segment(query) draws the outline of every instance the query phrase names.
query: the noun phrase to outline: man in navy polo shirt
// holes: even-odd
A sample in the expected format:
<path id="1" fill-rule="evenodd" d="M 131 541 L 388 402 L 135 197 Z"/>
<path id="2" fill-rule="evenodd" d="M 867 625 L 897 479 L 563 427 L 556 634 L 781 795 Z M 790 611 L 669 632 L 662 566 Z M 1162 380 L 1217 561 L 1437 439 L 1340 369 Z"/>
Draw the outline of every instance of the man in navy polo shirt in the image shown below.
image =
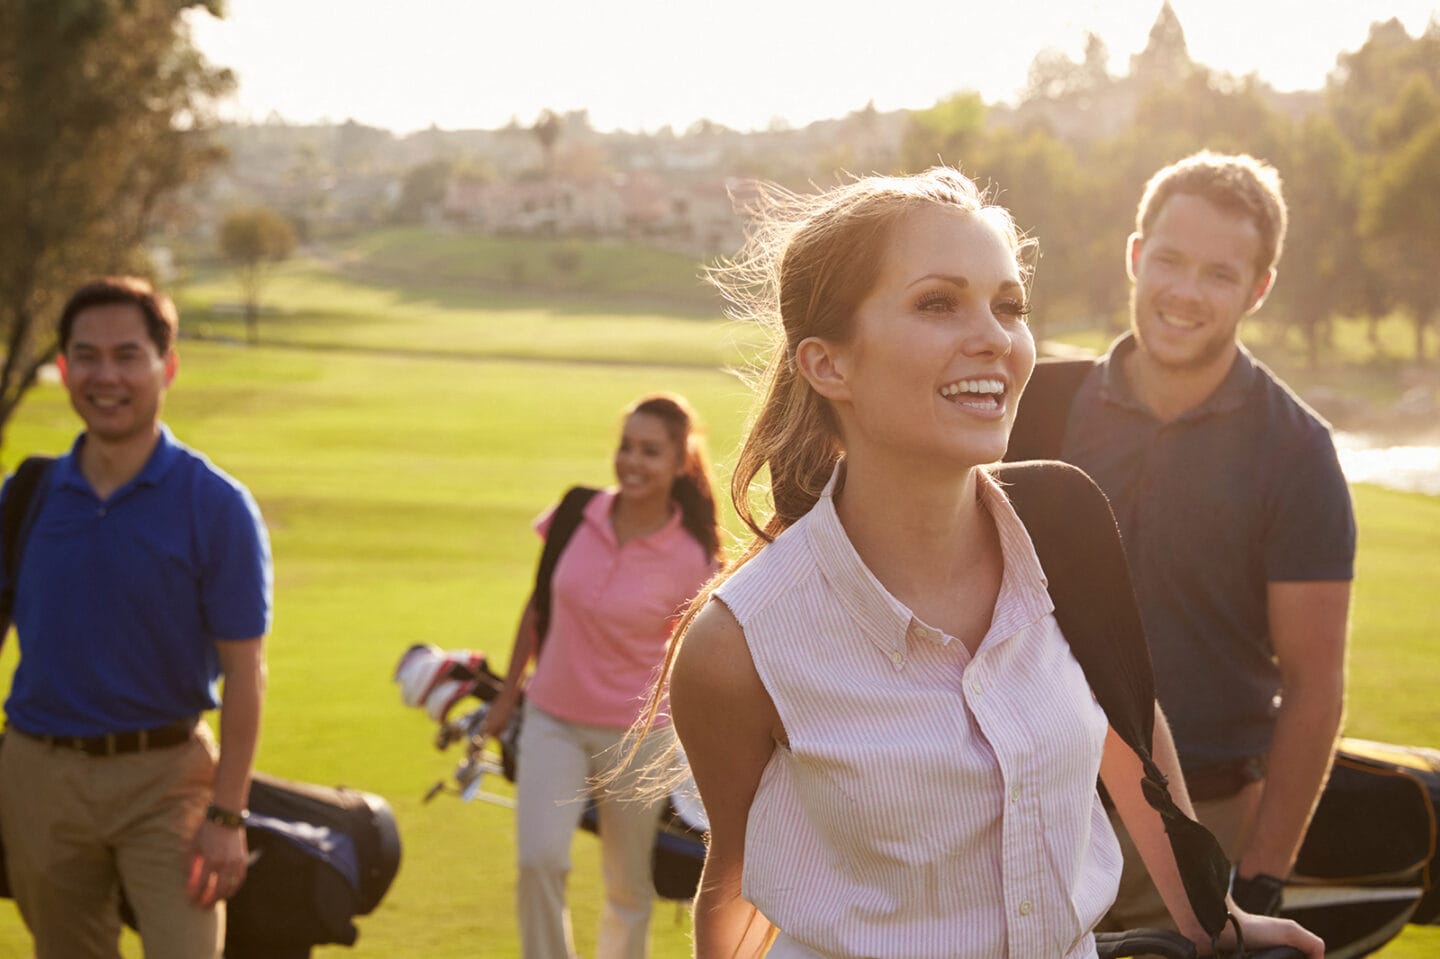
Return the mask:
<path id="1" fill-rule="evenodd" d="M 22 652 L 5 708 L 9 730 L 0 753 L 0 816 L 11 887 L 40 959 L 116 959 L 120 929 L 116 895 L 121 887 L 134 910 L 147 957 L 219 957 L 224 944 L 223 901 L 243 883 L 247 859 L 244 820 L 264 689 L 263 639 L 270 626 L 271 572 L 268 538 L 258 509 L 246 489 L 176 439 L 160 421 L 162 402 L 177 369 L 177 315 L 171 302 L 140 279 L 106 278 L 83 285 L 64 306 L 58 328 L 60 373 L 85 430 L 43 479 L 14 589 L 13 619 Z M 200 716 L 219 706 L 219 746 Z"/>
<path id="2" fill-rule="evenodd" d="M 1094 365 L 1071 362 L 1038 367 L 1020 408 L 1009 458 L 1057 456 L 1086 470 L 1109 496 L 1120 526 L 1154 662 L 1159 700 L 1169 721 L 1198 817 L 1216 834 L 1235 865 L 1234 898 L 1250 911 L 1274 912 L 1331 763 L 1343 712 L 1348 610 L 1355 544 L 1352 506 L 1327 425 L 1239 343 L 1240 321 L 1259 307 L 1273 284 L 1287 221 L 1277 171 L 1255 158 L 1202 152 L 1162 169 L 1147 183 L 1128 245 L 1127 268 L 1132 281 L 1131 329 Z M 1127 865 L 1108 929 L 1169 925 L 1165 909 L 1121 829 Z"/>

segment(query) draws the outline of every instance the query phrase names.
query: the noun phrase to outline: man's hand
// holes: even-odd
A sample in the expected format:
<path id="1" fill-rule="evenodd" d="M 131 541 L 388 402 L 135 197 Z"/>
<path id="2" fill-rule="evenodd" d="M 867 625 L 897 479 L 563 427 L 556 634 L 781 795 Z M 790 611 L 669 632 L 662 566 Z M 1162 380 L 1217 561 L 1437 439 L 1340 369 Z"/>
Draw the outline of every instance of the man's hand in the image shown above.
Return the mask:
<path id="1" fill-rule="evenodd" d="M 191 899 L 201 907 L 210 907 L 220 900 L 234 896 L 243 884 L 248 868 L 248 851 L 245 829 L 223 826 L 208 820 L 203 821 L 194 838 L 188 886 Z"/>

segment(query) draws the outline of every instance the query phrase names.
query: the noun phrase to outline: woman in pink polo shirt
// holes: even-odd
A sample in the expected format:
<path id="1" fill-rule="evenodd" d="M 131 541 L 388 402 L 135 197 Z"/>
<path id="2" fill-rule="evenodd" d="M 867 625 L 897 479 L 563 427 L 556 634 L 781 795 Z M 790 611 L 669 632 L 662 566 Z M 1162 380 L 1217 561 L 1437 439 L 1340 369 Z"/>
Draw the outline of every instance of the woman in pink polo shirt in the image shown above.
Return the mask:
<path id="1" fill-rule="evenodd" d="M 955 170 L 937 168 L 916 177 L 865 178 L 814 198 L 779 197 L 779 214 L 720 280 L 745 309 L 780 329 L 763 396 L 731 481 L 738 511 L 757 536 L 740 560 L 693 604 L 670 668 L 670 707 L 711 824 L 710 847 L 694 910 L 695 952 L 702 959 L 768 956 L 772 959 L 921 959 L 1086 959 L 1097 954 L 1092 930 L 1113 899 L 1120 871 L 1119 848 L 1094 787 L 1099 774 L 1139 843 L 1182 931 L 1200 937 L 1159 817 L 1141 799 L 1140 760 L 1111 729 L 1059 627 L 1032 542 L 1001 485 L 986 468 L 1004 455 L 1019 396 L 1035 363 L 1023 243 L 1012 220 Z M 1295 924 L 1234 911 L 1249 944 L 1292 943 L 1320 959 L 1320 941 Z M 763 523 L 751 513 L 748 490 L 766 470 L 774 511 Z M 1177 785 L 1178 767 L 1168 735 L 1157 736 L 1157 762 Z"/>
<path id="2" fill-rule="evenodd" d="M 518 911 L 525 959 L 564 959 L 575 955 L 565 897 L 571 842 L 581 815 L 589 781 L 604 776 L 615 785 L 599 794 L 599 827 L 606 899 L 596 944 L 599 959 L 641 959 L 647 954 L 649 918 L 653 894 L 649 865 L 663 796 L 637 800 L 633 772 L 656 760 L 667 747 L 665 734 L 616 769 L 625 752 L 616 747 L 635 719 L 665 655 L 667 641 L 678 616 L 718 566 L 719 536 L 708 458 L 694 413 L 682 397 L 661 393 L 641 399 L 627 410 L 614 459 L 616 486 L 596 493 L 586 504 L 581 521 L 560 556 L 552 578 L 549 625 L 543 638 L 538 634 L 535 596 L 525 606 L 503 692 L 492 704 L 485 732 L 496 736 L 508 725 L 524 685 L 525 699 L 517 759 Z M 542 538 L 549 532 L 553 507 L 535 523 Z M 537 662 L 527 684 L 521 682 L 532 658 Z"/>

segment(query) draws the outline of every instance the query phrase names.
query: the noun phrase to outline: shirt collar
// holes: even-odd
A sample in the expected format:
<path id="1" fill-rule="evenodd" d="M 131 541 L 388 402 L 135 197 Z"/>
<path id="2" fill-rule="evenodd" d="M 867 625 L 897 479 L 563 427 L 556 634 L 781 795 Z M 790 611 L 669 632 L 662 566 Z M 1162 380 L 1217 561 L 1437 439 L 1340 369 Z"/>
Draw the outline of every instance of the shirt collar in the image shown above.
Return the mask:
<path id="1" fill-rule="evenodd" d="M 613 547 L 618 545 L 610 519 L 610 514 L 619 490 L 608 488 L 597 492 L 586 505 L 583 511 L 583 518 L 598 530 L 607 543 Z M 682 529 L 682 513 L 678 506 L 672 503 L 671 515 L 664 525 L 654 531 L 629 541 L 658 549 L 663 549 L 668 540 L 679 533 L 685 533 Z"/>
<path id="2" fill-rule="evenodd" d="M 157 442 L 141 471 L 112 495 L 112 500 L 139 486 L 158 486 L 165 476 L 181 455 L 181 447 L 168 427 L 161 422 Z M 55 483 L 57 487 L 71 486 L 93 493 L 89 483 L 80 471 L 79 454 L 86 440 L 86 434 L 82 431 L 73 443 L 68 455 L 57 459 Z"/>
<path id="3" fill-rule="evenodd" d="M 938 646 L 948 645 L 953 638 L 919 620 L 907 606 L 891 595 L 864 563 L 846 534 L 834 507 L 833 496 L 845 464 L 838 462 L 818 500 L 805 518 L 810 546 L 816 565 L 847 615 L 856 622 L 865 638 L 889 659 L 898 671 L 905 663 L 908 640 L 926 641 Z M 1002 489 L 986 471 L 980 470 L 977 476 L 982 501 L 993 517 L 1000 537 L 1004 569 L 995 615 L 984 642 L 1013 634 L 1053 610 L 1043 573 L 1028 535 Z"/>
<path id="4" fill-rule="evenodd" d="M 1224 379 L 1204 401 L 1181 415 L 1177 420 L 1192 420 L 1215 414 L 1232 412 L 1244 406 L 1247 397 L 1258 376 L 1257 362 L 1242 342 L 1237 344 L 1237 355 Z M 1101 395 L 1104 400 L 1116 405 L 1151 415 L 1149 409 L 1135 395 L 1123 370 L 1123 359 L 1138 347 L 1133 331 L 1128 331 L 1116 339 L 1101 362 Z"/>

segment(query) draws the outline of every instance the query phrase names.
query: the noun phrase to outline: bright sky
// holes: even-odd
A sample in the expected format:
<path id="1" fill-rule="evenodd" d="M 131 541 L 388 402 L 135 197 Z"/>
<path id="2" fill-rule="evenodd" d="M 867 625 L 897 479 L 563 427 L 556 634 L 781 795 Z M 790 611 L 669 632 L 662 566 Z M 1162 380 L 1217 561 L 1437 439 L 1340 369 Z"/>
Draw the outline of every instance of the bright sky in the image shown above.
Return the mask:
<path id="1" fill-rule="evenodd" d="M 669 123 L 679 132 L 702 117 L 742 130 L 763 128 L 779 117 L 797 126 L 850 112 L 873 100 L 879 109 L 923 108 L 958 90 L 977 89 L 988 103 L 1016 99 L 1035 53 L 1051 47 L 1079 59 L 1086 30 L 1098 33 L 1109 48 L 1111 73 L 1128 72 L 1129 57 L 1143 47 L 1162 0 L 567 0 L 227 0 L 227 18 L 194 17 L 194 36 L 211 61 L 236 70 L 240 87 L 227 116 L 262 121 L 273 111 L 293 122 L 356 120 L 403 134 L 435 124 L 445 129 L 501 127 L 514 116 L 527 125 L 544 109 L 587 109 L 596 129 L 656 130 Z M 1172 0 L 1194 59 L 1211 67 L 1239 74 L 1255 72 L 1281 90 L 1318 89 L 1340 53 L 1363 45 L 1370 23 L 1397 15 L 1414 36 L 1440 13 L 1440 0 Z"/>

